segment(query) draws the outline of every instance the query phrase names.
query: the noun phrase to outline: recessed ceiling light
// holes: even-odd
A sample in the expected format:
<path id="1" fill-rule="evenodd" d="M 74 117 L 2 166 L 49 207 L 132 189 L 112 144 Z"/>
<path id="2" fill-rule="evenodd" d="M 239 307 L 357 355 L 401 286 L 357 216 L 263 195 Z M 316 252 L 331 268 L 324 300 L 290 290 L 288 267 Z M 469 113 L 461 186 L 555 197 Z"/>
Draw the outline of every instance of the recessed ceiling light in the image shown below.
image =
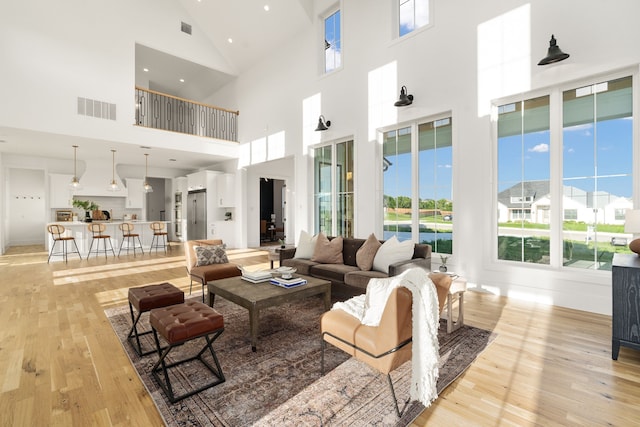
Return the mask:
<path id="1" fill-rule="evenodd" d="M 233 40 L 230 36 L 228 39 L 228 43 L 233 43 Z"/>
<path id="2" fill-rule="evenodd" d="M 270 9 L 269 5 L 267 4 L 264 5 L 264 10 L 268 12 Z"/>
<path id="3" fill-rule="evenodd" d="M 173 158 L 170 158 L 169 161 L 172 162 L 176 162 L 177 160 Z"/>
<path id="4" fill-rule="evenodd" d="M 186 82 L 185 81 L 185 80 L 181 78 L 181 79 L 178 80 L 182 83 Z"/>
<path id="5" fill-rule="evenodd" d="M 149 72 L 149 69 L 147 68 L 143 68 L 144 73 L 145 72 Z"/>
<path id="6" fill-rule="evenodd" d="M 140 148 L 145 149 L 151 149 L 151 147 L 149 146 L 140 146 Z"/>

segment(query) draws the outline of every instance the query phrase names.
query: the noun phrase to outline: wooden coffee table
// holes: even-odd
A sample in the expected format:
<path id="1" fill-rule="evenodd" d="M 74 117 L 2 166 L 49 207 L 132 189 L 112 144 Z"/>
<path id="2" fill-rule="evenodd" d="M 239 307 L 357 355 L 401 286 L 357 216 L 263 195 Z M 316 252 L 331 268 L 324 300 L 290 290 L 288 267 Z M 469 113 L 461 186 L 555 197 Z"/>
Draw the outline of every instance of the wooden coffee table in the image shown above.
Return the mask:
<path id="1" fill-rule="evenodd" d="M 254 284 L 244 280 L 239 276 L 211 281 L 207 282 L 208 294 L 208 305 L 213 307 L 215 296 L 218 295 L 238 305 L 248 309 L 250 320 L 250 334 L 252 350 L 257 352 L 257 341 L 259 325 L 259 313 L 261 309 L 277 306 L 290 302 L 303 299 L 315 295 L 323 295 L 325 310 L 329 310 L 331 306 L 331 281 L 305 276 L 301 276 L 307 280 L 307 284 L 289 289 L 283 288 L 266 282 Z"/>

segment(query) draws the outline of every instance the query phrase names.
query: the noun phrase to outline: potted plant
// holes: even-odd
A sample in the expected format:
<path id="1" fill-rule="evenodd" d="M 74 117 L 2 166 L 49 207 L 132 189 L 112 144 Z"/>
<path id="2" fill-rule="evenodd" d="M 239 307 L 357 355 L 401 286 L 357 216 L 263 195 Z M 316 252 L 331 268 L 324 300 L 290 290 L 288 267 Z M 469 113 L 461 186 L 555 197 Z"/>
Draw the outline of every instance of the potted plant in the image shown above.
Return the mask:
<path id="1" fill-rule="evenodd" d="M 448 256 L 442 255 L 440 255 L 441 263 L 441 264 L 439 267 L 439 271 L 442 272 L 447 272 L 448 269 L 446 265 L 448 258 Z"/>
<path id="2" fill-rule="evenodd" d="M 74 199 L 72 203 L 73 206 L 79 208 L 83 209 L 85 212 L 85 222 L 91 222 L 92 220 L 91 216 L 91 212 L 99 209 L 99 206 L 94 202 L 87 200 L 80 200 Z"/>
<path id="3" fill-rule="evenodd" d="M 284 237 L 283 238 L 278 240 L 279 243 L 282 250 L 283 249 L 285 248 L 285 240 L 283 240 L 287 237 L 286 236 Z"/>

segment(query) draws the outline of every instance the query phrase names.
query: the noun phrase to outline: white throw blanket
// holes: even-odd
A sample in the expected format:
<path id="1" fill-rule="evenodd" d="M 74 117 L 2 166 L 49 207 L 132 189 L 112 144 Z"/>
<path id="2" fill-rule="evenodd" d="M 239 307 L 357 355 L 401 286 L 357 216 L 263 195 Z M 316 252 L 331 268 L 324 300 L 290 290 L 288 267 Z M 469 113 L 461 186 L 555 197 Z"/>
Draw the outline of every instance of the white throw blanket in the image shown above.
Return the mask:
<path id="1" fill-rule="evenodd" d="M 344 302 L 335 303 L 332 309 L 341 309 L 359 319 L 361 323 L 370 326 L 378 326 L 387 300 L 392 290 L 397 287 L 404 286 L 412 292 L 413 306 L 412 313 L 413 317 L 412 330 L 413 337 L 412 362 L 411 398 L 419 401 L 427 408 L 437 397 L 436 383 L 438 376 L 439 348 L 437 333 L 439 325 L 439 309 L 436 288 L 425 270 L 418 268 L 413 268 L 393 277 L 381 279 L 371 279 L 367 287 L 367 293 L 350 299 Z"/>

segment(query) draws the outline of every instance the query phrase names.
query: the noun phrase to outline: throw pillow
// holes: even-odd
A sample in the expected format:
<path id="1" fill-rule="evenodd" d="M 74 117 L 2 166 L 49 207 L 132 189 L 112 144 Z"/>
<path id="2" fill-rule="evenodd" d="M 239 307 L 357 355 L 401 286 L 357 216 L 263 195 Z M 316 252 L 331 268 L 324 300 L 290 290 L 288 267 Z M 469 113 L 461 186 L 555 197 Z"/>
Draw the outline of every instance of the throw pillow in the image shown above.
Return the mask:
<path id="1" fill-rule="evenodd" d="M 195 246 L 194 248 L 196 255 L 196 267 L 200 266 L 204 266 L 213 264 L 217 264 L 228 263 L 229 261 L 224 248 L 222 245 L 217 245 L 215 246 Z"/>
<path id="2" fill-rule="evenodd" d="M 361 247 L 357 250 L 356 255 L 356 265 L 361 269 L 359 270 L 368 271 L 372 269 L 374 259 L 376 254 L 382 243 L 380 243 L 373 233 L 367 238 L 367 239 Z"/>
<path id="3" fill-rule="evenodd" d="M 393 264 L 397 262 L 410 260 L 412 258 L 415 244 L 410 240 L 399 242 L 395 235 L 383 243 L 378 250 L 373 261 L 373 270 L 383 272 L 389 274 L 389 265 Z"/>
<path id="4" fill-rule="evenodd" d="M 341 236 L 336 237 L 330 241 L 323 233 L 319 233 L 317 239 L 313 256 L 312 255 L 311 261 L 327 264 L 344 264 L 342 251 L 343 249 L 343 237 Z"/>
<path id="5" fill-rule="evenodd" d="M 294 258 L 310 259 L 313 256 L 316 244 L 317 239 L 317 235 L 313 237 L 305 231 L 303 230 L 300 235 Z"/>

